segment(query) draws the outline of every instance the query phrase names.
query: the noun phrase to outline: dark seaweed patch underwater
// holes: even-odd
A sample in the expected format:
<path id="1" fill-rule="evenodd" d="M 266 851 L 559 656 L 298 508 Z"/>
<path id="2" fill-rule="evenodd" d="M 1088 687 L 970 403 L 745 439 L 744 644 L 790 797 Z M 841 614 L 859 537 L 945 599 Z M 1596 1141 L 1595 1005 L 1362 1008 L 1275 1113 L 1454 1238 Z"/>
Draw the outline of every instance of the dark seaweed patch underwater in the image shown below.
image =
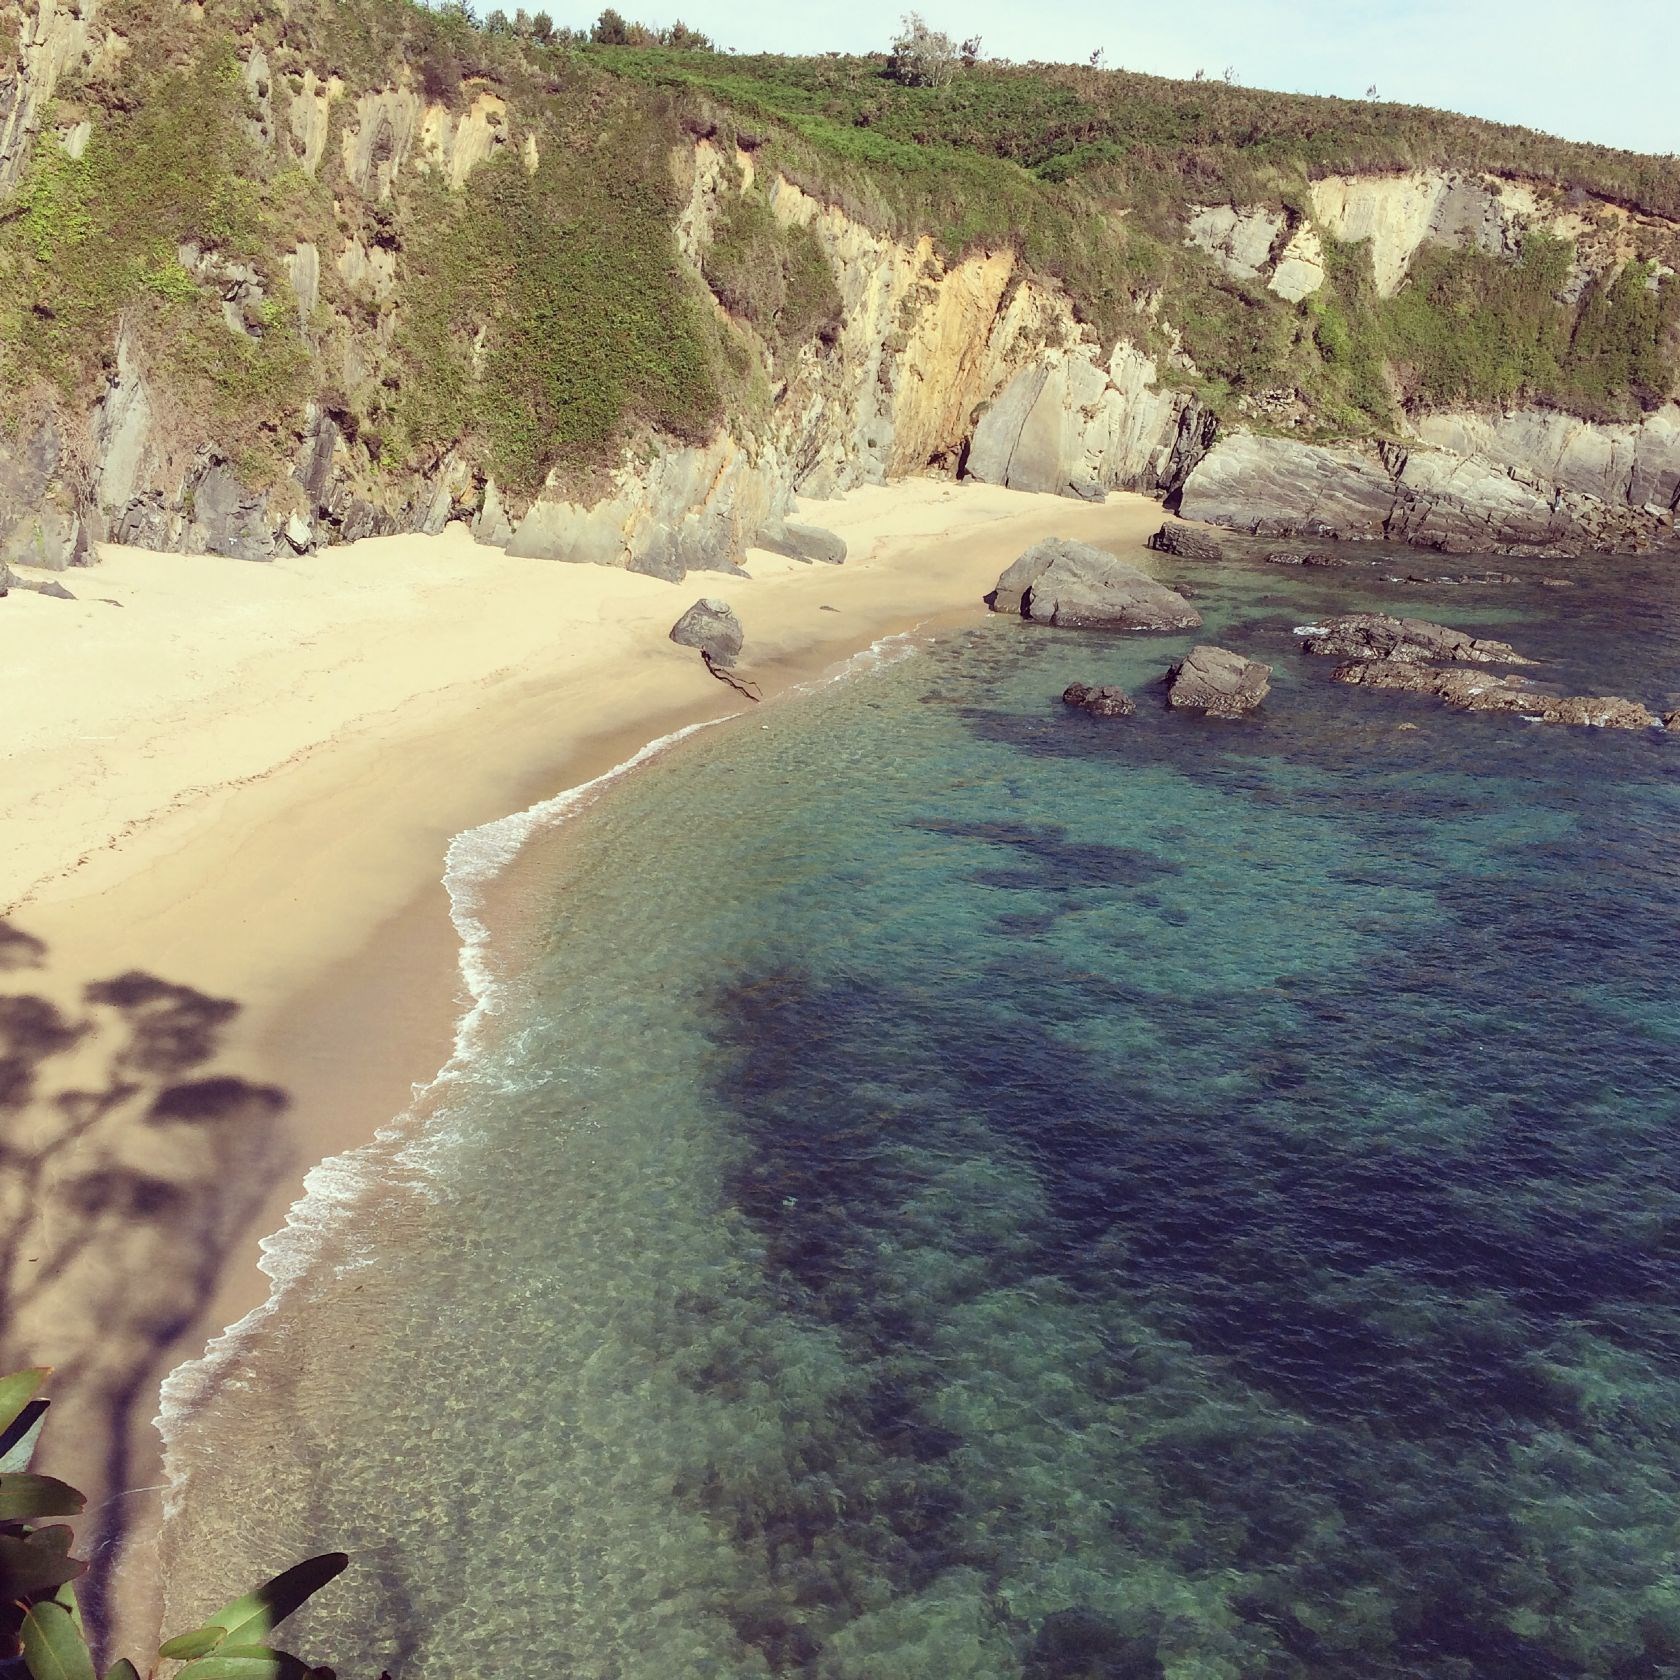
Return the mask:
<path id="1" fill-rule="evenodd" d="M 1301 580 L 1235 569 L 1198 575 L 1207 632 L 1279 665 L 1263 716 L 1229 725 L 1166 714 L 1150 684 L 1186 639 L 1108 640 L 992 623 L 683 749 L 580 817 L 555 863 L 545 956 L 509 1001 L 499 1048 L 451 1101 L 425 1157 L 382 1192 L 398 1210 L 320 1263 L 184 1447 L 206 1485 L 268 1501 L 267 1544 L 344 1543 L 365 1559 L 358 1598 L 311 1625 L 324 1650 L 412 1676 L 719 1677 L 1335 1680 L 1648 1680 L 1680 1673 L 1680 782 L 1680 743 L 1444 713 L 1421 701 L 1334 688 L 1287 632 L 1322 609 L 1368 603 L 1369 575 Z M 1572 681 L 1661 701 L 1680 668 L 1680 625 L 1660 569 L 1627 567 L 1570 594 L 1520 589 L 1405 602 L 1534 648 Z M 1095 721 L 1056 703 L 1074 678 L 1132 686 L 1138 717 Z M 235 1575 L 238 1545 L 206 1529 L 193 1546 Z M 228 1447 L 275 1436 L 258 1482 Z"/>

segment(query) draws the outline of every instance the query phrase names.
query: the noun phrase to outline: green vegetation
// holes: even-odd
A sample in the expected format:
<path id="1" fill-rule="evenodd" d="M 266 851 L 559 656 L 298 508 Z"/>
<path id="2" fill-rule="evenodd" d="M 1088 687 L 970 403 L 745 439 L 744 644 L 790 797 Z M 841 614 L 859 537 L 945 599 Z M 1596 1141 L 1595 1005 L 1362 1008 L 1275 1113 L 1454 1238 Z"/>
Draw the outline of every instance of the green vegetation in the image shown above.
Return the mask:
<path id="1" fill-rule="evenodd" d="M 704 261 L 705 278 L 729 312 L 750 321 L 763 337 L 785 351 L 795 350 L 815 337 L 831 337 L 839 325 L 842 305 L 832 266 L 819 240 L 807 226 L 783 227 L 775 218 L 763 193 L 752 189 L 729 203 L 720 217 Z"/>
<path id="2" fill-rule="evenodd" d="M 678 134 L 672 112 L 613 85 L 594 90 L 581 78 L 573 87 L 583 119 L 569 133 L 547 132 L 541 162 L 533 175 L 509 152 L 478 170 L 462 194 L 429 180 L 415 191 L 405 239 L 415 281 L 398 352 L 410 376 L 401 382 L 396 414 L 405 446 L 440 452 L 458 437 L 478 435 L 497 478 L 520 492 L 533 492 L 556 462 L 581 468 L 604 462 L 607 444 L 626 426 L 641 423 L 691 441 L 707 437 L 723 415 L 720 383 L 697 295 L 680 269 L 671 233 L 678 202 L 668 159 Z"/>
<path id="3" fill-rule="evenodd" d="M 0 1666 L 20 1658 L 33 1680 L 98 1680 L 74 1585 L 89 1566 L 70 1556 L 71 1528 L 52 1519 L 81 1514 L 85 1496 L 61 1481 L 29 1470 L 50 1403 L 36 1397 L 50 1371 L 38 1367 L 0 1378 Z M 219 1610 L 204 1625 L 166 1641 L 157 1657 L 181 1663 L 177 1680 L 334 1680 L 332 1669 L 314 1667 L 268 1643 L 273 1629 L 343 1571 L 350 1559 L 340 1552 L 308 1559 Z M 139 1680 L 135 1664 L 121 1658 L 106 1671 L 105 1680 Z"/>
<path id="4" fill-rule="evenodd" d="M 327 392 L 367 475 L 430 469 L 448 452 L 524 496 L 554 471 L 586 481 L 645 428 L 699 440 L 727 414 L 751 428 L 792 358 L 833 335 L 840 308 L 836 277 L 816 234 L 779 223 L 760 187 L 724 199 L 700 281 L 678 260 L 673 231 L 686 192 L 681 159 L 695 136 L 754 153 L 758 182 L 780 175 L 886 236 L 929 239 L 944 260 L 1009 247 L 1031 272 L 1064 286 L 1076 314 L 1104 343 L 1131 338 L 1218 411 L 1334 436 L 1392 429 L 1400 402 L 1543 400 L 1595 415 L 1629 414 L 1674 390 L 1680 294 L 1632 269 L 1571 305 L 1555 302 L 1569 254 L 1537 239 L 1515 265 L 1467 252 L 1426 251 L 1397 299 L 1378 300 L 1360 249 L 1327 251 L 1328 284 L 1299 307 L 1227 275 L 1183 238 L 1188 203 L 1275 203 L 1303 217 L 1316 174 L 1445 164 L 1491 168 L 1680 218 L 1680 177 L 1665 163 L 1435 112 L 1081 68 L 989 63 L 927 30 L 891 56 L 794 59 L 721 53 L 683 24 L 656 31 L 608 10 L 587 35 L 519 10 L 474 23 L 470 7 L 401 0 L 293 0 L 284 17 L 267 0 L 206 0 L 202 20 L 190 9 L 111 0 L 108 16 L 129 47 L 90 83 L 68 86 L 0 231 L 0 425 L 52 395 L 83 409 L 99 395 L 120 322 L 182 434 L 214 441 L 253 483 L 279 480 L 290 462 L 304 405 Z M 494 98 L 499 147 L 456 191 L 424 163 L 424 137 L 362 111 L 362 97 L 407 85 L 461 117 Z M 290 119 L 309 78 L 343 83 L 314 173 L 299 166 Z M 300 325 L 283 260 L 303 240 L 320 254 L 320 305 Z M 388 194 L 371 195 L 348 175 L 342 142 L 350 135 L 401 166 Z M 376 253 L 395 281 L 340 274 L 335 258 L 352 243 Z M 222 296 L 235 270 L 259 278 L 231 331 Z M 74 160 L 50 136 L 86 114 L 93 139 Z"/>

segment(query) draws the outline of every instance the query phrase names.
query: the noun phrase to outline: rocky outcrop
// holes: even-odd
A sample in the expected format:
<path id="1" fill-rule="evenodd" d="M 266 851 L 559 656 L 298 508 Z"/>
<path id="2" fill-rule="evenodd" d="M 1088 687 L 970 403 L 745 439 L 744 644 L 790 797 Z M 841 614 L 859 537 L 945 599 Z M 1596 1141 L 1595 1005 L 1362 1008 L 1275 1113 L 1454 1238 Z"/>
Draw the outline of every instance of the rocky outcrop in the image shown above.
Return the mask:
<path id="1" fill-rule="evenodd" d="M 36 4 L 19 8 L 17 47 L 13 62 L 0 65 L 0 195 L 10 191 L 22 178 L 41 120 L 61 82 L 72 71 L 89 66 L 100 57 L 104 43 L 93 27 L 96 6 L 89 0 L 39 0 Z"/>
<path id="2" fill-rule="evenodd" d="M 1003 573 L 987 603 L 996 611 L 1062 627 L 1163 631 L 1198 627 L 1202 620 L 1188 602 L 1141 569 L 1089 545 L 1060 539 L 1046 539 L 1027 551 Z"/>
<path id="3" fill-rule="evenodd" d="M 1167 699 L 1171 708 L 1199 710 L 1210 716 L 1232 718 L 1245 715 L 1258 707 L 1268 693 L 1271 667 L 1220 647 L 1205 644 L 1194 647 L 1184 659 L 1172 667 L 1167 676 Z"/>
<path id="4" fill-rule="evenodd" d="M 755 545 L 785 557 L 828 564 L 842 564 L 847 557 L 847 544 L 836 534 L 820 527 L 785 521 L 775 521 L 757 534 Z"/>
<path id="5" fill-rule="evenodd" d="M 1674 539 L 1673 497 L 1680 488 L 1680 440 L 1674 439 L 1675 404 L 1637 428 L 1596 428 L 1578 420 L 1567 427 L 1459 423 L 1455 434 L 1442 417 L 1428 424 L 1435 437 L 1455 435 L 1478 451 L 1466 455 L 1439 448 L 1389 446 L 1377 451 L 1316 445 L 1289 438 L 1240 433 L 1223 436 L 1192 470 L 1178 499 L 1184 517 L 1269 537 L 1301 536 L 1348 540 L 1393 539 L 1452 553 L 1500 553 L 1560 556 L 1583 551 L 1647 551 Z M 1576 482 L 1593 482 L 1603 495 L 1574 489 L 1542 475 L 1548 463 L 1565 459 Z M 1526 452 L 1524 438 L 1560 446 L 1557 455 Z M 1479 452 L 1484 440 L 1497 445 L 1500 455 Z"/>
<path id="6" fill-rule="evenodd" d="M 1388 661 L 1358 662 L 1340 666 L 1331 675 L 1338 683 L 1429 695 L 1458 710 L 1513 713 L 1541 722 L 1629 730 L 1676 727 L 1677 713 L 1666 724 L 1641 703 L 1616 696 L 1557 696 L 1540 689 L 1518 676 L 1501 676 Z"/>
<path id="7" fill-rule="evenodd" d="M 1276 565 L 1326 569 L 1345 568 L 1352 563 L 1347 557 L 1323 551 L 1285 549 L 1271 551 L 1264 556 L 1267 563 Z"/>
<path id="8" fill-rule="evenodd" d="M 670 632 L 670 639 L 680 645 L 699 649 L 718 665 L 732 665 L 738 657 L 744 643 L 744 633 L 740 622 L 725 600 L 708 596 L 696 602 L 679 619 Z"/>
<path id="9" fill-rule="evenodd" d="M 1384 661 L 1397 664 L 1420 664 L 1434 662 L 1516 665 L 1533 664 L 1510 645 L 1493 639 L 1478 639 L 1451 627 L 1424 620 L 1369 613 L 1340 616 L 1303 631 L 1302 652 L 1362 661 Z"/>
<path id="10" fill-rule="evenodd" d="M 1132 716 L 1136 711 L 1135 703 L 1123 689 L 1109 685 L 1097 686 L 1075 683 L 1063 691 L 1062 700 L 1065 705 L 1086 711 L 1094 716 L 1109 718 Z"/>
<path id="11" fill-rule="evenodd" d="M 1158 388 L 1156 363 L 1127 343 L 1120 343 L 1104 363 L 1092 346 L 1049 357 L 1043 364 L 1019 371 L 981 415 L 964 461 L 966 476 L 1016 489 L 1099 499 L 1111 489 L 1153 490 L 1178 484 L 1203 446 L 1205 431 L 1200 405 L 1189 394 Z"/>
<path id="12" fill-rule="evenodd" d="M 1209 531 L 1177 521 L 1167 521 L 1150 537 L 1148 545 L 1151 549 L 1183 558 L 1206 562 L 1221 562 L 1225 558 L 1223 546 Z"/>
<path id="13" fill-rule="evenodd" d="M 16 444 L 0 446 L 0 561 L 58 570 L 87 563 L 91 559 L 89 529 L 91 509 L 85 493 L 78 496 L 71 477 L 60 472 L 65 453 L 57 419 L 50 414 Z"/>
<path id="14" fill-rule="evenodd" d="M 1191 206 L 1186 225 L 1186 241 L 1209 254 L 1222 270 L 1236 279 L 1257 279 L 1270 265 L 1273 250 L 1285 231 L 1286 221 L 1284 213 L 1262 206 Z"/>

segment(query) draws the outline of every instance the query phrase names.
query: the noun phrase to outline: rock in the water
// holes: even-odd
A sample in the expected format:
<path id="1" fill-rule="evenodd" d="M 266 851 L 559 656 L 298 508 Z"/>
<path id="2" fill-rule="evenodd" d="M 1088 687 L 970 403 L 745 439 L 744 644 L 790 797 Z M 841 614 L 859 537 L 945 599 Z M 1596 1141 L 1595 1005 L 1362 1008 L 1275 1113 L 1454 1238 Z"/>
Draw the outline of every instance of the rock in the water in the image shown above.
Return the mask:
<path id="1" fill-rule="evenodd" d="M 718 598 L 702 598 L 687 610 L 672 628 L 670 638 L 674 643 L 703 650 L 716 664 L 732 665 L 743 647 L 744 633 L 739 620 L 726 602 Z"/>
<path id="2" fill-rule="evenodd" d="M 1224 550 L 1219 541 L 1208 531 L 1181 522 L 1167 521 L 1149 540 L 1148 546 L 1154 550 L 1193 560 L 1217 562 L 1224 560 Z"/>
<path id="3" fill-rule="evenodd" d="M 790 558 L 833 564 L 843 563 L 847 555 L 847 544 L 837 534 L 820 527 L 789 522 L 777 522 L 760 532 L 756 540 L 757 546 Z"/>
<path id="4" fill-rule="evenodd" d="M 1182 597 L 1140 569 L 1090 545 L 1054 538 L 1037 543 L 1006 570 L 988 601 L 995 612 L 1014 613 L 1034 621 L 1066 627 L 1148 630 L 1175 630 L 1200 626 L 1200 616 Z"/>
<path id="5" fill-rule="evenodd" d="M 1344 557 L 1325 551 L 1275 550 L 1265 556 L 1267 563 L 1278 565 L 1299 566 L 1311 568 L 1340 568 L 1349 566 L 1352 562 Z"/>
<path id="6" fill-rule="evenodd" d="M 1172 708 L 1201 710 L 1212 716 L 1233 717 L 1244 715 L 1259 705 L 1269 690 L 1271 667 L 1214 645 L 1198 645 L 1168 673 L 1168 702 Z"/>
<path id="7" fill-rule="evenodd" d="M 1664 723 L 1642 704 L 1618 696 L 1557 696 L 1543 691 L 1520 676 L 1496 676 L 1459 669 L 1445 669 L 1412 663 L 1361 660 L 1342 665 L 1331 674 L 1338 683 L 1429 695 L 1458 710 L 1515 713 L 1544 722 L 1629 730 L 1663 727 Z"/>
<path id="8" fill-rule="evenodd" d="M 1524 665 L 1533 664 L 1502 641 L 1474 638 L 1461 631 L 1428 621 L 1365 613 L 1335 617 L 1305 633 L 1302 646 L 1304 652 L 1341 658 L 1402 663 L 1447 662 L 1485 664 Z"/>
<path id="9" fill-rule="evenodd" d="M 1133 715 L 1136 709 L 1133 701 L 1123 689 L 1107 685 L 1097 686 L 1076 683 L 1069 686 L 1062 695 L 1063 703 L 1101 717 L 1123 717 Z"/>

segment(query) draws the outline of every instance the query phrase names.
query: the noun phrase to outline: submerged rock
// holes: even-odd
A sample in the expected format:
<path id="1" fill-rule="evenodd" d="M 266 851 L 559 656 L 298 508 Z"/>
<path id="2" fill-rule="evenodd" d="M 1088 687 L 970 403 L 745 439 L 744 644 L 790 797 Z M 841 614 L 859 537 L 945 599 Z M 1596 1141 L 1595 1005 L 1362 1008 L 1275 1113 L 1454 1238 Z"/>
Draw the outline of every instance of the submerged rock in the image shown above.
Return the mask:
<path id="1" fill-rule="evenodd" d="M 1122 717 L 1134 715 L 1136 708 L 1134 702 L 1124 690 L 1113 686 L 1096 686 L 1074 683 L 1063 692 L 1062 700 L 1065 705 L 1078 708 L 1100 717 Z"/>
<path id="2" fill-rule="evenodd" d="M 1332 618 L 1303 632 L 1303 652 L 1346 659 L 1407 663 L 1444 662 L 1487 664 L 1526 665 L 1534 663 L 1501 641 L 1475 638 L 1464 632 L 1428 621 L 1381 614 L 1361 613 Z"/>
<path id="3" fill-rule="evenodd" d="M 744 633 L 740 622 L 725 600 L 710 597 L 699 600 L 685 612 L 670 631 L 670 639 L 677 644 L 703 650 L 716 664 L 729 665 L 734 663 L 744 644 Z"/>
<path id="4" fill-rule="evenodd" d="M 1212 533 L 1195 526 L 1175 521 L 1168 521 L 1149 539 L 1148 546 L 1154 550 L 1193 560 L 1219 562 L 1225 558 L 1224 547 Z"/>
<path id="5" fill-rule="evenodd" d="M 1145 630 L 1176 630 L 1200 626 L 1200 616 L 1181 596 L 1139 568 L 1090 545 L 1054 538 L 1039 542 L 1005 570 L 988 601 L 994 611 L 1018 614 L 1033 621 L 1067 627 Z"/>
<path id="6" fill-rule="evenodd" d="M 1495 676 L 1477 672 L 1387 661 L 1357 661 L 1339 666 L 1331 676 L 1338 683 L 1429 695 L 1458 710 L 1515 713 L 1542 722 L 1627 730 L 1664 727 L 1665 723 L 1641 703 L 1616 696 L 1559 696 L 1545 692 L 1520 676 Z"/>
<path id="7" fill-rule="evenodd" d="M 1325 551 L 1275 550 L 1264 556 L 1268 564 L 1318 568 L 1343 568 L 1353 563 L 1347 558 Z"/>
<path id="8" fill-rule="evenodd" d="M 1198 645 L 1168 673 L 1168 703 L 1172 708 L 1202 710 L 1211 716 L 1230 717 L 1242 716 L 1256 708 L 1268 693 L 1271 667 L 1214 645 Z"/>

